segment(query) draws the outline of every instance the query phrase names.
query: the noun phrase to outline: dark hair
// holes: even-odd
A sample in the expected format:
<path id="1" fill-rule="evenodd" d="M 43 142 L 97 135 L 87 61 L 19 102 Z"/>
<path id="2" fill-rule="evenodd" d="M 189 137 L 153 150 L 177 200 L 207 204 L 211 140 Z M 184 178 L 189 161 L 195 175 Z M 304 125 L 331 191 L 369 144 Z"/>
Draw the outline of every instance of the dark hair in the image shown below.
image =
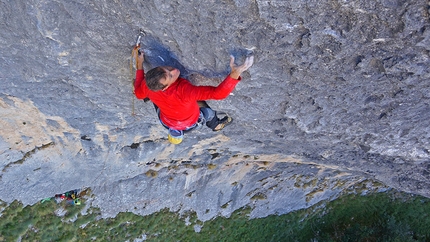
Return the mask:
<path id="1" fill-rule="evenodd" d="M 163 89 L 167 86 L 160 83 L 160 81 L 161 79 L 166 78 L 166 74 L 167 74 L 163 68 L 161 67 L 157 67 L 148 71 L 145 76 L 146 83 L 148 88 L 153 91 L 158 91 Z"/>

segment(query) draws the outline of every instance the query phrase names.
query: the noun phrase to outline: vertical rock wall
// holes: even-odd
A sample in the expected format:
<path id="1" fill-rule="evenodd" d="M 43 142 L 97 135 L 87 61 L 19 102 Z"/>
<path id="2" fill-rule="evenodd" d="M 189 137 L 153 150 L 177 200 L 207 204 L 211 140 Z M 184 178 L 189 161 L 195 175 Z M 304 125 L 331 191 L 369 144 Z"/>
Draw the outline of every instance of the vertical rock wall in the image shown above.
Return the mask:
<path id="1" fill-rule="evenodd" d="M 0 5 L 0 150 L 1 178 L 0 199 L 6 201 L 17 199 L 29 204 L 51 195 L 79 187 L 92 187 L 96 195 L 96 202 L 108 217 L 126 210 L 146 214 L 167 206 L 174 210 L 195 209 L 203 220 L 220 214 L 227 215 L 232 211 L 247 204 L 254 206 L 255 216 L 286 212 L 311 205 L 325 199 L 332 199 L 356 184 L 366 181 L 379 181 L 385 186 L 429 196 L 430 147 L 429 28 L 429 3 L 423 0 L 413 1 L 388 0 L 374 1 L 335 0 L 317 1 L 156 1 L 11 1 L 1 0 Z M 167 143 L 165 130 L 159 125 L 151 104 L 135 99 L 132 94 L 131 83 L 134 72 L 130 65 L 130 55 L 140 27 L 147 32 L 142 44 L 146 54 L 145 68 L 160 65 L 172 65 L 181 69 L 182 73 L 197 85 L 217 85 L 228 72 L 229 54 L 235 55 L 239 62 L 252 50 L 256 58 L 255 64 L 243 77 L 233 94 L 223 101 L 208 101 L 213 108 L 227 112 L 234 117 L 234 123 L 219 134 L 204 129 L 187 134 L 184 142 L 177 146 Z M 287 197 L 298 197 L 292 202 L 287 202 Z"/>

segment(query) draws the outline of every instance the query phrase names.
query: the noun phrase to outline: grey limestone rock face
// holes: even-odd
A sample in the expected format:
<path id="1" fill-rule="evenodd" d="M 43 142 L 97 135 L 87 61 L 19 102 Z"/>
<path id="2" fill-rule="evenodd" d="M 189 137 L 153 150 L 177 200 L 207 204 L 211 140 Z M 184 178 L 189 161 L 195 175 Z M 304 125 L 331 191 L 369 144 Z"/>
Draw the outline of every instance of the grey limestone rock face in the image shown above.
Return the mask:
<path id="1" fill-rule="evenodd" d="M 248 205 L 254 208 L 252 216 L 259 217 L 271 214 L 282 214 L 335 198 L 359 185 L 368 190 L 393 188 L 430 197 L 430 97 L 429 50 L 430 42 L 429 5 L 427 1 L 395 0 L 253 1 L 249 0 L 171 1 L 146 0 L 120 1 L 13 1 L 1 0 L 0 5 L 0 179 L 0 199 L 7 202 L 17 199 L 28 205 L 54 194 L 81 187 L 91 187 L 95 196 L 93 204 L 101 208 L 104 216 L 113 216 L 124 210 L 146 215 L 167 207 L 174 211 L 196 211 L 200 219 L 206 220 L 218 215 L 227 216 L 236 209 Z M 142 47 L 146 55 L 145 69 L 160 65 L 171 65 L 180 69 L 183 76 L 197 85 L 218 85 L 229 72 L 229 56 L 234 55 L 239 63 L 252 52 L 256 62 L 242 77 L 234 92 L 224 101 L 207 101 L 214 109 L 226 112 L 234 118 L 234 123 L 217 134 L 205 128 L 186 134 L 184 142 L 176 146 L 168 143 L 166 131 L 159 123 L 151 103 L 136 99 L 132 92 L 133 64 L 131 52 L 140 28 L 145 30 Z"/>

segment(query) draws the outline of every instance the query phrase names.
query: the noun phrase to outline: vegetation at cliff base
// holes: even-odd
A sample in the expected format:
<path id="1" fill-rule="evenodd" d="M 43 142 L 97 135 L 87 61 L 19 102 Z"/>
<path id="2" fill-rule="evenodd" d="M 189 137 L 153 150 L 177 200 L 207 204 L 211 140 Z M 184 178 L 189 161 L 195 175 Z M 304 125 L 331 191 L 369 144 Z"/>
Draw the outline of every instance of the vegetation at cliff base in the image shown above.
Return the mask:
<path id="1" fill-rule="evenodd" d="M 218 217 L 206 222 L 199 221 L 195 213 L 180 214 L 171 212 L 166 209 L 152 215 L 142 216 L 127 212 L 118 214 L 115 218 L 101 219 L 99 209 L 91 207 L 82 198 L 82 203 L 78 205 L 67 203 L 57 203 L 53 200 L 46 201 L 30 206 L 23 207 L 21 203 L 15 201 L 10 204 L 0 202 L 0 241 L 135 241 L 403 241 L 430 241 L 430 199 L 424 197 L 392 191 L 381 193 L 375 193 L 364 196 L 356 194 L 345 195 L 334 201 L 321 203 L 309 208 L 279 216 L 273 215 L 263 218 L 249 219 L 250 208 L 243 208 L 233 213 L 230 218 Z"/>

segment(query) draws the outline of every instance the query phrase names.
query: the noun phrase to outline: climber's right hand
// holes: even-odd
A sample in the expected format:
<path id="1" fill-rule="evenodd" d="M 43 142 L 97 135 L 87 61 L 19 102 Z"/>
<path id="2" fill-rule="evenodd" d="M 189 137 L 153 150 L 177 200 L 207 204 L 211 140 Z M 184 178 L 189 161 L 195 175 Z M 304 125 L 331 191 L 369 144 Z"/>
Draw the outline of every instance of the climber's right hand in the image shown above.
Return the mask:
<path id="1" fill-rule="evenodd" d="M 231 71 L 230 76 L 231 77 L 234 79 L 239 79 L 240 75 L 245 71 L 249 69 L 252 65 L 254 60 L 254 56 L 248 56 L 245 60 L 245 61 L 242 65 L 238 66 L 234 63 L 235 58 L 233 57 L 235 56 L 229 56 L 231 57 L 230 62 Z"/>

